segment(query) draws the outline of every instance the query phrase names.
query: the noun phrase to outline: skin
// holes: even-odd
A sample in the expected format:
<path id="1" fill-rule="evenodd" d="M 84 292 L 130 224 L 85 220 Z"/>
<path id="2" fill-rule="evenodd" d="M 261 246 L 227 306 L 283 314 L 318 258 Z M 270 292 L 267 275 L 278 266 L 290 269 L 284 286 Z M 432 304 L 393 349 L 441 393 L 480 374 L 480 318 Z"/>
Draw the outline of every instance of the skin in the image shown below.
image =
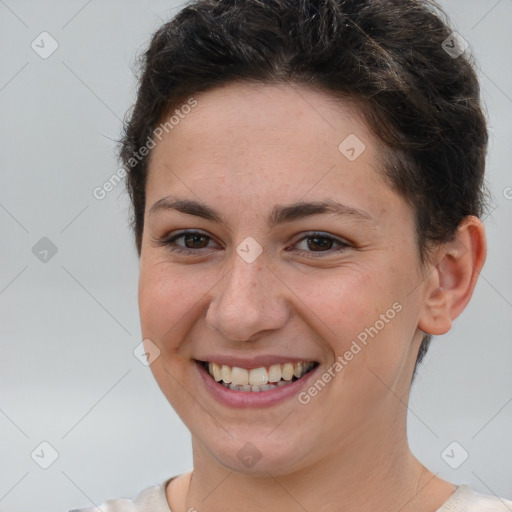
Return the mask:
<path id="1" fill-rule="evenodd" d="M 414 232 L 414 214 L 408 204 L 380 175 L 379 144 L 353 108 L 307 86 L 232 83 L 195 96 L 199 104 L 152 149 L 147 186 L 145 221 L 140 262 L 139 305 L 143 337 L 158 346 L 160 353 L 150 367 L 163 393 L 192 434 L 194 471 L 171 480 L 166 497 L 173 512 L 197 511 L 356 511 L 373 509 L 381 511 L 436 511 L 455 490 L 455 486 L 436 477 L 413 456 L 407 443 L 406 420 L 412 374 L 423 331 L 438 335 L 447 332 L 470 298 L 485 257 L 485 238 L 482 223 L 474 217 L 464 219 L 453 241 L 434 249 L 427 264 L 422 267 Z M 319 377 L 350 348 L 352 341 L 397 303 L 403 308 L 306 406 L 293 397 L 277 405 L 261 408 L 235 408 L 218 403 L 206 390 L 197 373 L 194 361 L 207 353 L 248 357 L 255 355 L 286 355 L 319 362 Z M 361 211 L 369 218 L 321 213 L 270 227 L 266 221 L 275 206 L 330 199 Z M 150 211 L 150 207 L 165 196 L 200 201 L 223 215 L 226 225 L 170 209 Z M 189 251 L 181 254 L 157 242 L 184 229 L 200 230 L 206 236 L 198 246 L 189 240 Z M 367 147 L 355 161 L 349 161 L 337 147 L 349 134 L 355 134 Z M 235 250 L 248 237 L 254 238 L 264 250 L 254 262 L 246 263 Z M 248 441 L 257 447 L 262 458 L 248 469 L 236 455 Z M 312 230 L 345 242 L 319 249 L 307 236 Z M 184 237 L 174 243 L 186 250 Z"/>

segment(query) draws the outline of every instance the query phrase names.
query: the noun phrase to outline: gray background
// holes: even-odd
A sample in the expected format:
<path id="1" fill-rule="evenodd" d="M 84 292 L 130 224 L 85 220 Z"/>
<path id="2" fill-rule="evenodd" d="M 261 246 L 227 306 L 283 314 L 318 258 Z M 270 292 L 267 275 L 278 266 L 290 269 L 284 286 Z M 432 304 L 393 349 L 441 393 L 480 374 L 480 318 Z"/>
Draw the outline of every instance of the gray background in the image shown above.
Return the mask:
<path id="1" fill-rule="evenodd" d="M 150 371 L 131 353 L 141 340 L 137 306 L 138 261 L 128 226 L 128 200 L 121 183 L 102 200 L 95 199 L 91 192 L 116 172 L 115 141 L 121 134 L 121 120 L 135 98 L 134 59 L 157 27 L 180 7 L 172 1 L 69 1 L 0 0 L 0 37 L 2 61 L 0 72 L 1 167 L 0 206 L 2 270 L 0 276 L 0 392 L 0 511 L 65 511 L 116 497 L 132 497 L 142 489 L 191 468 L 190 436 L 156 386 Z M 510 165 L 512 153 L 512 37 L 510 27 L 512 0 L 489 1 L 447 0 L 442 3 L 479 61 L 484 100 L 490 119 L 491 138 L 487 180 L 495 199 L 486 222 L 490 253 L 472 302 L 449 334 L 435 340 L 413 388 L 409 418 L 410 441 L 413 451 L 430 469 L 454 483 L 468 483 L 481 492 L 512 498 L 512 271 L 512 206 Z M 58 42 L 58 49 L 44 60 L 30 45 L 45 30 Z M 45 236 L 57 247 L 57 254 L 42 263 L 31 250 Z M 46 440 L 60 455 L 48 469 L 42 469 L 31 457 L 42 463 L 50 461 L 50 449 L 38 446 Z M 450 468 L 463 456 L 462 446 L 470 456 L 458 469 Z M 443 450 L 456 440 L 457 446 L 443 458 Z"/>

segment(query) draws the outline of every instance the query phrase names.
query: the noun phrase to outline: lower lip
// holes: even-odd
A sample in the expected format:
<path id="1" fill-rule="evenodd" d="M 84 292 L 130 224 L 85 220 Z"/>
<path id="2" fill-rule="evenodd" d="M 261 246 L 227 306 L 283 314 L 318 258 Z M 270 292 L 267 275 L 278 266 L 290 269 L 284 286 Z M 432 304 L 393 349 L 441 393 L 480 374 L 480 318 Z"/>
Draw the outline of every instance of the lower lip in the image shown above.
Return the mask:
<path id="1" fill-rule="evenodd" d="M 287 385 L 277 387 L 273 390 L 254 392 L 245 392 L 232 390 L 226 387 L 214 380 L 201 363 L 195 362 L 200 376 L 206 388 L 216 400 L 225 405 L 233 407 L 244 408 L 268 407 L 282 402 L 294 396 L 297 396 L 307 385 L 319 368 L 319 366 L 310 371 L 304 376 Z"/>

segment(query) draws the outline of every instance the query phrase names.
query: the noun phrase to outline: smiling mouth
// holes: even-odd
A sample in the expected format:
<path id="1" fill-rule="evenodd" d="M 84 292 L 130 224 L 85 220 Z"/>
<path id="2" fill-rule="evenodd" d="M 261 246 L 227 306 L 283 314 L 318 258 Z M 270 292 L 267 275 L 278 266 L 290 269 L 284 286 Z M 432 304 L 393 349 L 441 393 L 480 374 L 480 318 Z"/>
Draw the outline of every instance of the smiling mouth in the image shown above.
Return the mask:
<path id="1" fill-rule="evenodd" d="M 294 363 L 274 364 L 267 367 L 248 369 L 223 365 L 213 362 L 209 362 L 199 361 L 213 379 L 223 386 L 234 391 L 247 392 L 259 392 L 270 391 L 282 386 L 286 386 L 304 377 L 305 375 L 318 366 L 318 362 L 310 361 L 298 362 Z"/>

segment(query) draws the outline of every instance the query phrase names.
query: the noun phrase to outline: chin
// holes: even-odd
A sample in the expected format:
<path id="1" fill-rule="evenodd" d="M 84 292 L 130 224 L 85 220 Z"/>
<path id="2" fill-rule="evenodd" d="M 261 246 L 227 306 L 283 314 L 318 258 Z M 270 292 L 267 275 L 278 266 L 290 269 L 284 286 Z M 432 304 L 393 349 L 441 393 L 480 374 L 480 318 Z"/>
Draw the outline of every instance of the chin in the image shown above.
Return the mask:
<path id="1" fill-rule="evenodd" d="M 213 445 L 211 436 L 203 445 L 211 457 L 220 465 L 226 469 L 235 473 L 257 477 L 280 476 L 286 475 L 298 470 L 306 454 L 304 444 L 297 437 L 296 441 L 288 435 L 284 441 L 282 436 L 272 441 L 268 439 L 268 433 L 255 433 L 249 436 L 246 431 L 245 435 L 235 436 L 226 442 L 225 435 L 221 435 L 217 444 Z"/>

